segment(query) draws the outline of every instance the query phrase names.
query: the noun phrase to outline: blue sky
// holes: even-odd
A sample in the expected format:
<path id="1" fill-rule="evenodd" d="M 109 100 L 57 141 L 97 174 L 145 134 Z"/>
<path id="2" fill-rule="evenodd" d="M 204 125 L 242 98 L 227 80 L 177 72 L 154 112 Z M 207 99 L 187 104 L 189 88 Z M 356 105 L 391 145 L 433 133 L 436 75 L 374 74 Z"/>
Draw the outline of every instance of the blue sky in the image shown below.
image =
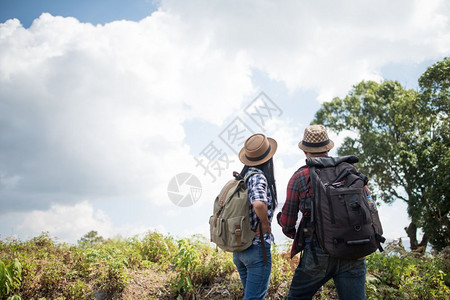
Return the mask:
<path id="1" fill-rule="evenodd" d="M 47 12 L 51 14 L 66 17 L 75 17 L 81 22 L 87 22 L 95 24 L 103 24 L 117 20 L 129 20 L 138 21 L 148 16 L 157 9 L 157 1 L 149 0 L 130 0 L 126 1 L 122 0 L 80 0 L 76 1 L 66 0 L 41 0 L 37 1 L 29 0 L 1 0 L 0 21 L 3 22 L 9 19 L 14 18 L 18 18 L 26 29 L 32 24 L 33 20 L 39 17 L 43 12 Z"/>
<path id="2" fill-rule="evenodd" d="M 214 198 L 233 170 L 240 170 L 242 166 L 236 156 L 242 137 L 231 141 L 232 128 L 246 129 L 245 133 L 262 132 L 278 140 L 279 148 L 274 159 L 280 203 L 284 202 L 286 185 L 293 172 L 303 164 L 304 156 L 296 146 L 321 103 L 347 94 L 353 85 L 363 80 L 398 80 L 404 87 L 416 89 L 418 77 L 431 65 L 450 53 L 450 9 L 446 1 L 361 1 L 356 4 L 352 1 L 183 1 L 8 1 L 2 0 L 0 6 L 0 226 L 0 239 L 11 235 L 26 239 L 45 231 L 63 241 L 74 242 L 91 229 L 106 237 L 128 236 L 154 230 L 180 237 L 196 233 L 208 235 L 208 221 Z M 168 192 L 172 180 L 182 173 L 192 173 L 201 183 L 201 194 L 196 194 L 195 203 L 188 207 L 179 207 L 172 202 Z M 392 239 L 406 236 L 403 229 L 408 223 L 405 204 L 397 201 L 393 206 L 381 205 L 380 210 L 387 237 Z M 263 118 L 253 119 L 255 110 L 270 107 Z M 179 195 L 193 195 L 189 185 L 180 185 Z M 274 224 L 275 239 L 281 244 L 286 240 Z M 338 146 L 345 136 L 329 134 Z"/>

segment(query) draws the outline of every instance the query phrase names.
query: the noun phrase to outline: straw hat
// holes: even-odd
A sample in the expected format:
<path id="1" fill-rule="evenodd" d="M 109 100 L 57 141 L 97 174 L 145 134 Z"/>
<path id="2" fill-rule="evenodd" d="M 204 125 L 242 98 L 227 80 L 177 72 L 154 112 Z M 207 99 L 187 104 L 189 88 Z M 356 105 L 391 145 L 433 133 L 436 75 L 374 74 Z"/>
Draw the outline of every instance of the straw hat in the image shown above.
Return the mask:
<path id="1" fill-rule="evenodd" d="M 247 139 L 244 145 L 239 154 L 239 158 L 241 162 L 248 166 L 256 166 L 268 161 L 275 153 L 277 149 L 277 143 L 273 138 L 268 138 L 263 134 L 254 134 Z"/>
<path id="2" fill-rule="evenodd" d="M 299 148 L 307 152 L 312 153 L 316 153 L 325 152 L 330 150 L 334 147 L 334 143 L 329 139 L 327 131 L 324 125 L 310 125 L 305 129 L 304 134 L 303 140 L 298 144 Z"/>

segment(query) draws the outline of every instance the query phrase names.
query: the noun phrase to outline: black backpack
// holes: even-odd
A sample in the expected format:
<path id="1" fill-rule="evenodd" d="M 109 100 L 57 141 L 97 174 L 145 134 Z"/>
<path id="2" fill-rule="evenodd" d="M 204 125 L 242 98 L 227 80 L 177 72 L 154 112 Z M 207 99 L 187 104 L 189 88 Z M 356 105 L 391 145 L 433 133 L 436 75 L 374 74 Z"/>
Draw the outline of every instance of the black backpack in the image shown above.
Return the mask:
<path id="1" fill-rule="evenodd" d="M 374 252 L 378 249 L 383 252 L 381 245 L 386 239 L 382 236 L 383 231 L 376 207 L 371 203 L 364 187 L 368 181 L 367 177 L 357 171 L 353 164 L 359 161 L 356 156 L 345 156 L 341 157 L 316 157 L 307 159 L 314 197 L 312 202 L 311 221 L 315 235 L 321 248 L 331 256 L 344 259 L 355 259 L 363 257 Z"/>

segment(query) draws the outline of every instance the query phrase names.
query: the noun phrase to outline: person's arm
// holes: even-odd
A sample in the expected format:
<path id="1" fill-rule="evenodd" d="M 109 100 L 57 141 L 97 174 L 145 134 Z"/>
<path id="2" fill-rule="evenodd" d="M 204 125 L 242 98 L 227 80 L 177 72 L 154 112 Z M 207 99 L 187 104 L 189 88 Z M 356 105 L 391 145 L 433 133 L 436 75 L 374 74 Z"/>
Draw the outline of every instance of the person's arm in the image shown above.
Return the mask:
<path id="1" fill-rule="evenodd" d="M 261 174 L 256 174 L 249 178 L 248 182 L 249 194 L 249 198 L 255 212 L 260 222 L 260 225 L 264 234 L 267 233 L 271 233 L 271 225 L 268 216 L 268 209 L 267 186 L 267 181 L 265 177 Z M 259 227 L 256 232 L 256 235 L 259 236 Z"/>
<path id="2" fill-rule="evenodd" d="M 267 233 L 271 233 L 271 224 L 268 217 L 268 211 L 267 206 L 265 202 L 259 200 L 255 200 L 252 204 L 256 214 L 258 217 L 260 221 L 260 225 L 262 229 L 263 234 Z M 259 235 L 259 229 L 255 234 Z"/>
<path id="3" fill-rule="evenodd" d="M 283 233 L 290 238 L 294 238 L 296 231 L 295 226 L 297 221 L 299 209 L 299 196 L 298 183 L 296 173 L 291 178 L 287 186 L 286 201 L 283 206 L 282 210 L 277 216 L 277 220 L 279 224 L 282 228 Z"/>

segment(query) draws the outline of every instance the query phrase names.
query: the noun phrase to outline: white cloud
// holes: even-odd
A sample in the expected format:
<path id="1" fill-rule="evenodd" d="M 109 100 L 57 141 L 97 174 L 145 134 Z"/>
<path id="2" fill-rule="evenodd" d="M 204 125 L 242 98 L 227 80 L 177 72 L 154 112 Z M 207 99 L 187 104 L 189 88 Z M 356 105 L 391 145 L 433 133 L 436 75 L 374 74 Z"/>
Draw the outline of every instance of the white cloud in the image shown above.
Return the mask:
<path id="1" fill-rule="evenodd" d="M 115 226 L 109 217 L 101 210 L 95 210 L 87 200 L 73 205 L 64 205 L 54 204 L 47 210 L 36 210 L 24 213 L 20 213 L 16 214 L 16 218 L 22 221 L 15 226 L 14 230 L 20 233 L 20 237 L 28 238 L 39 235 L 43 232 L 49 232 L 50 236 L 55 236 L 60 240 L 64 242 L 75 243 L 85 234 L 92 230 L 96 231 L 105 238 L 109 238 L 120 235 L 125 237 L 129 237 L 137 234 L 141 234 L 153 228 L 139 227 L 130 224 L 119 226 Z M 166 232 L 163 227 L 158 226 L 155 230 Z"/>
<path id="2" fill-rule="evenodd" d="M 276 157 L 290 156 L 294 155 L 295 156 L 299 155 L 303 153 L 298 147 L 298 143 L 299 143 L 303 136 L 303 130 L 309 124 L 304 124 L 300 122 L 297 122 L 281 116 L 280 118 L 275 118 L 269 121 L 267 125 L 268 130 L 266 134 L 267 136 L 272 137 L 277 141 L 278 146 L 276 154 Z"/>
<path id="3" fill-rule="evenodd" d="M 188 237 L 194 235 L 201 235 L 209 239 L 210 234 L 209 229 L 209 224 L 205 222 L 204 224 L 197 226 L 193 228 L 186 229 L 186 228 L 181 231 L 180 236 L 183 237 Z"/>
<path id="4" fill-rule="evenodd" d="M 167 216 L 170 217 L 176 217 L 180 215 L 180 212 L 172 209 L 173 210 L 168 210 L 166 213 Z"/>
<path id="5" fill-rule="evenodd" d="M 318 90 L 321 101 L 346 94 L 353 84 L 363 79 L 381 80 L 379 70 L 383 65 L 396 61 L 406 61 L 419 62 L 431 57 L 447 55 L 450 48 L 449 27 L 449 5 L 445 0 L 425 1 L 386 1 L 309 1 L 244 1 L 233 3 L 213 1 L 193 1 L 185 2 L 174 0 L 162 1 L 162 10 L 178 16 L 182 22 L 187 23 L 191 32 L 198 32 L 211 37 L 211 44 L 230 53 L 245 52 L 253 67 L 267 72 L 271 78 L 285 82 L 291 89 L 302 88 L 310 88 Z"/>
<path id="6" fill-rule="evenodd" d="M 2 145 L 9 145 L 3 155 L 9 160 L 2 160 L 0 165 L 14 178 L 21 178 L 15 185 L 18 192 L 55 192 L 105 195 L 150 196 L 161 204 L 167 199 L 165 184 L 183 166 L 188 166 L 191 159 L 189 147 L 184 144 L 185 133 L 182 124 L 186 119 L 202 119 L 218 124 L 253 91 L 245 55 L 238 53 L 229 55 L 217 49 L 211 49 L 207 37 L 191 35 L 176 17 L 164 12 L 157 12 L 139 22 L 118 21 L 101 26 L 80 23 L 76 19 L 57 17 L 46 14 L 35 20 L 29 29 L 25 29 L 15 20 L 8 21 L 0 26 L 0 80 L 2 105 L 6 108 L 0 114 L 7 127 L 2 135 Z"/>

